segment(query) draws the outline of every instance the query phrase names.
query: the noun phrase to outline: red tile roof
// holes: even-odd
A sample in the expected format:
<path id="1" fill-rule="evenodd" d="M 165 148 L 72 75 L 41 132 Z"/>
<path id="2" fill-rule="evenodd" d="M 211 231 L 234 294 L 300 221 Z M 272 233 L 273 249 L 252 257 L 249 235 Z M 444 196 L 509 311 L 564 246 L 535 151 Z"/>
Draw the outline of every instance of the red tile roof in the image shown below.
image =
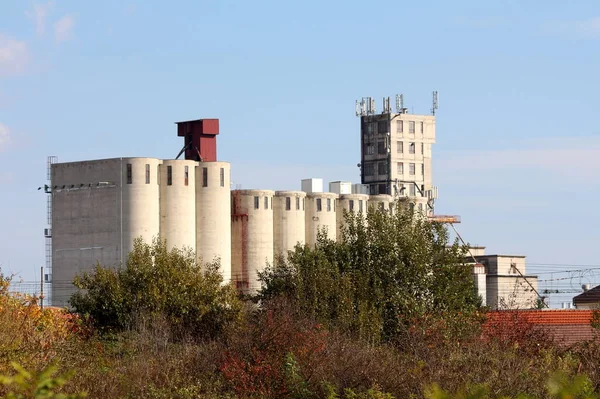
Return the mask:
<path id="1" fill-rule="evenodd" d="M 509 327 L 511 323 L 525 323 L 532 327 L 546 334 L 558 344 L 567 347 L 577 343 L 596 339 L 600 332 L 595 330 L 591 325 L 593 310 L 518 310 L 516 311 L 501 311 L 489 312 L 487 315 L 486 327 L 491 329 L 501 327 Z"/>

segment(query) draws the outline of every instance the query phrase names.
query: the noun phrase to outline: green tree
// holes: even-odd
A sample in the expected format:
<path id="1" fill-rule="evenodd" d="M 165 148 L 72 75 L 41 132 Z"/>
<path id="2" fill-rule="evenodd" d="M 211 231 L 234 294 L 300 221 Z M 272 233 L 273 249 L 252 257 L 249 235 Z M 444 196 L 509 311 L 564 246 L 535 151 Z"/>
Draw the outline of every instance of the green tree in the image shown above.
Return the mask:
<path id="1" fill-rule="evenodd" d="M 470 266 L 464 263 L 466 248 L 450 241 L 447 229 L 441 223 L 434 223 L 408 209 L 399 208 L 392 214 L 370 208 L 366 215 L 346 213 L 341 240 L 335 243 L 321 234 L 315 247 L 298 246 L 285 258 L 281 257 L 261 275 L 263 285 L 258 298 L 264 301 L 283 296 L 292 301 L 299 311 L 323 323 L 356 333 L 372 342 L 397 338 L 412 320 L 419 317 L 445 314 L 445 320 L 453 320 L 450 314 L 466 314 L 477 309 L 480 303 L 473 284 Z"/>
<path id="2" fill-rule="evenodd" d="M 165 242 L 155 239 L 152 244 L 144 243 L 141 238 L 135 240 L 134 247 L 124 267 L 114 269 L 97 265 L 94 270 L 76 277 L 74 283 L 80 290 L 72 296 L 70 302 L 76 312 L 90 317 L 93 324 L 102 331 L 116 332 L 134 327 L 142 319 L 166 322 L 172 333 L 178 336 L 189 334 L 198 337 L 213 337 L 240 317 L 242 306 L 232 285 L 224 285 L 218 262 L 202 265 L 197 262 L 193 251 L 174 248 L 169 251 Z"/>

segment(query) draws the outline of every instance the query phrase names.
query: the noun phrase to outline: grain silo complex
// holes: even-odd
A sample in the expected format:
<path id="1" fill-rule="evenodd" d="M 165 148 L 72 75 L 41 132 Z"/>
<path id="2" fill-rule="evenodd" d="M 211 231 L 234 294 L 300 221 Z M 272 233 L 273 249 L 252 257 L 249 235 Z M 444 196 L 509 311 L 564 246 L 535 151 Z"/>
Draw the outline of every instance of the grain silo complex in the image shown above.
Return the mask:
<path id="1" fill-rule="evenodd" d="M 199 119 L 177 123 L 177 135 L 183 138 L 183 147 L 176 159 L 138 158 L 118 158 L 51 164 L 50 181 L 45 190 L 49 195 L 51 225 L 44 231 L 51 244 L 47 244 L 48 273 L 52 281 L 52 305 L 67 306 L 69 297 L 76 290 L 71 283 L 76 274 L 90 270 L 97 264 L 115 267 L 125 264 L 135 238 L 142 237 L 147 243 L 156 238 L 166 241 L 168 247 L 191 248 L 202 263 L 218 261 L 225 283 L 232 282 L 242 293 L 254 293 L 261 287 L 257 275 L 278 256 L 284 256 L 298 244 L 314 247 L 320 233 L 332 240 L 340 240 L 345 212 L 360 213 L 372 208 L 393 212 L 395 205 L 407 206 L 427 218 L 447 223 L 459 223 L 458 217 L 433 215 L 438 191 L 432 184 L 432 148 L 436 135 L 435 115 L 412 115 L 402 106 L 392 113 L 389 98 L 385 99 L 383 112 L 376 113 L 372 99 L 364 97 L 357 105 L 357 114 L 360 118 L 360 184 L 342 181 L 329 182 L 327 192 L 322 178 L 310 178 L 291 183 L 288 191 L 274 191 L 259 187 L 252 190 L 231 188 L 231 171 L 236 165 L 219 160 L 217 155 L 218 119 Z M 482 270 L 489 270 L 477 260 L 478 285 L 487 280 L 487 286 L 480 289 L 487 301 L 497 304 L 509 285 L 525 276 L 536 285 L 535 276 L 502 275 L 482 277 Z M 518 270 L 524 275 L 524 262 Z"/>

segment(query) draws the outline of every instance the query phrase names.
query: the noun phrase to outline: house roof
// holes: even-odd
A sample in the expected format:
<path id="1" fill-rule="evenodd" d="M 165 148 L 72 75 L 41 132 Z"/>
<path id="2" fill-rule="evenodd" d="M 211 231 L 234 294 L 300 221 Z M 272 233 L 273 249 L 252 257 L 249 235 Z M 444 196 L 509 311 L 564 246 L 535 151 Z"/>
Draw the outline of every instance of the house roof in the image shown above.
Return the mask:
<path id="1" fill-rule="evenodd" d="M 573 301 L 575 305 L 579 304 L 600 303 L 600 285 L 593 288 L 574 297 Z"/>
<path id="2" fill-rule="evenodd" d="M 486 324 L 489 328 L 495 325 L 506 325 L 510 323 L 521 322 L 529 323 L 547 334 L 559 345 L 567 347 L 577 343 L 596 339 L 598 333 L 591 325 L 592 318 L 593 314 L 593 310 L 519 310 L 515 311 L 497 311 L 488 313 Z"/>

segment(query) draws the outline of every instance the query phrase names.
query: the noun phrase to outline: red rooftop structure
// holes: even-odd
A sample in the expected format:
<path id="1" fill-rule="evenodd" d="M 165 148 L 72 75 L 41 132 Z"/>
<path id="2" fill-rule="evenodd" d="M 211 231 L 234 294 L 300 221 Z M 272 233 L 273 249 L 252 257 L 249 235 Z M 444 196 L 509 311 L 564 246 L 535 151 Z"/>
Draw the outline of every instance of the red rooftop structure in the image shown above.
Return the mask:
<path id="1" fill-rule="evenodd" d="M 184 146 L 177 158 L 185 151 L 185 159 L 203 162 L 212 162 L 217 161 L 217 148 L 216 137 L 219 133 L 219 119 L 200 119 L 187 121 L 177 122 L 177 135 L 184 138 Z"/>

